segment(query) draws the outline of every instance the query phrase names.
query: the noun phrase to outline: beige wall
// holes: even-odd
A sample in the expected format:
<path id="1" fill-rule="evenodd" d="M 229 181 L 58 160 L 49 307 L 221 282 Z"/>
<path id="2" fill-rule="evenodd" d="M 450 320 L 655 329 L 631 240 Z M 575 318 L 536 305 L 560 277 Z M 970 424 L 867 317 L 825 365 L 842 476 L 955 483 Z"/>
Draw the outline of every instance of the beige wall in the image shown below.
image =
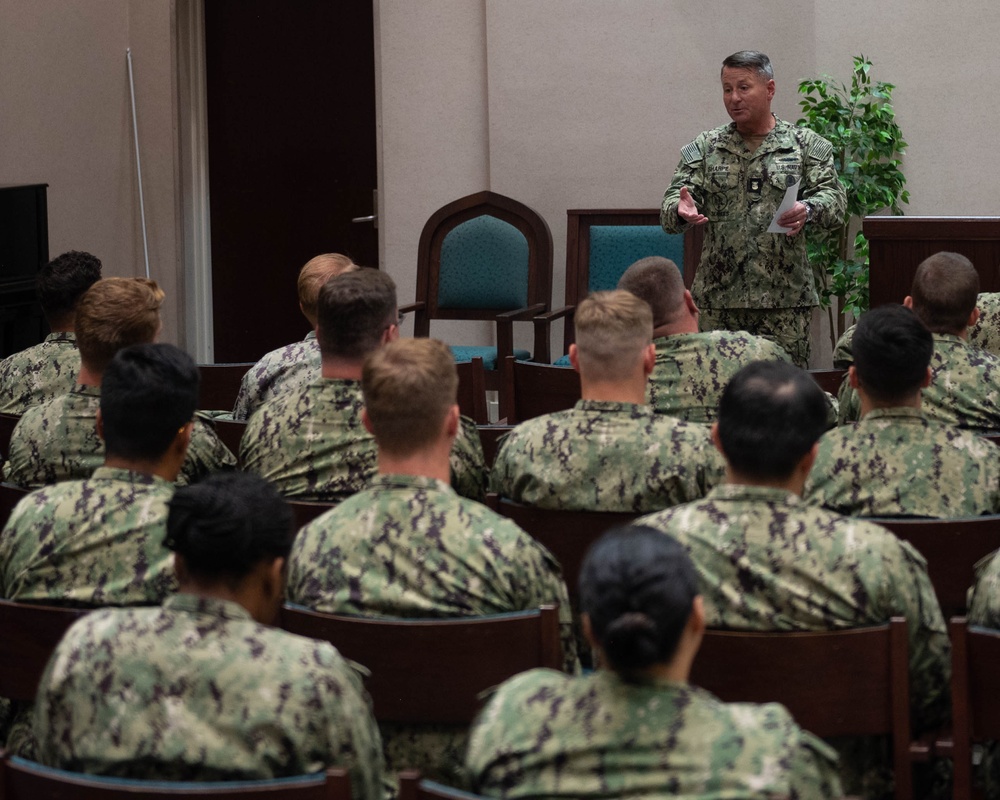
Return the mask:
<path id="1" fill-rule="evenodd" d="M 0 9 L 0 184 L 48 183 L 50 253 L 54 255 L 69 249 L 88 250 L 103 259 L 105 275 L 144 275 L 126 55 L 126 48 L 132 47 L 136 84 L 144 188 L 152 275 L 169 293 L 164 315 L 164 341 L 178 341 L 180 296 L 178 215 L 175 66 L 173 59 L 173 3 L 142 0 L 1 0 Z"/>

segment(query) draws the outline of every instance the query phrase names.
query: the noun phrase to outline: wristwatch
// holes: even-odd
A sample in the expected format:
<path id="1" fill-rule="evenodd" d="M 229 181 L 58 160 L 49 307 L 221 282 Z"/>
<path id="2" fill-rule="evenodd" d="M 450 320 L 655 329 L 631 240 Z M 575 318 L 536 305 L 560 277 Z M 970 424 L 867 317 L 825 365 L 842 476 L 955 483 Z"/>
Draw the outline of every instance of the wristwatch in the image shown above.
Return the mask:
<path id="1" fill-rule="evenodd" d="M 813 209 L 811 205 L 807 202 L 803 202 L 807 210 L 806 223 L 810 222 L 813 216 Z"/>

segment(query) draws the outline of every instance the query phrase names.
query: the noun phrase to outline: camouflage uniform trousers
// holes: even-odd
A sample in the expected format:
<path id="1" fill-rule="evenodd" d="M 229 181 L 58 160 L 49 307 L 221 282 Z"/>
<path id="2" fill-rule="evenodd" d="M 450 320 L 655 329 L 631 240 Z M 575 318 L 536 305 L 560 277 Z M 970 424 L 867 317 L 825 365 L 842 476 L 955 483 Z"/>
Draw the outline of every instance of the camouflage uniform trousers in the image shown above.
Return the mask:
<path id="1" fill-rule="evenodd" d="M 810 328 L 812 317 L 812 307 L 772 308 L 762 309 L 742 308 L 700 309 L 699 328 L 703 331 L 719 330 L 736 331 L 746 331 L 774 342 L 790 356 L 793 363 L 803 369 L 807 369 L 811 351 Z"/>

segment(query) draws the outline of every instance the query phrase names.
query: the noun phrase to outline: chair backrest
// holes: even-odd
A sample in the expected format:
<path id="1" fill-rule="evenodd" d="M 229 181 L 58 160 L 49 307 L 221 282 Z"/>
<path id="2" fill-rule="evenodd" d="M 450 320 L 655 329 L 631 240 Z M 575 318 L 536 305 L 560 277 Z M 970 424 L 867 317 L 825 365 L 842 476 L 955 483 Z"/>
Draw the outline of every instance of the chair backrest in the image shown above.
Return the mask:
<path id="1" fill-rule="evenodd" d="M 237 363 L 207 364 L 198 365 L 201 377 L 201 381 L 198 408 L 204 410 L 232 410 L 241 385 L 242 379 L 248 370 L 254 366 L 254 362 L 239 362 Z"/>
<path id="2" fill-rule="evenodd" d="M 300 529 L 327 511 L 335 507 L 337 503 L 322 502 L 314 501 L 305 501 L 288 499 L 287 502 L 292 511 L 294 523 L 296 530 Z"/>
<path id="3" fill-rule="evenodd" d="M 499 445 L 500 438 L 512 430 L 514 426 L 504 423 L 505 424 L 489 425 L 481 425 L 477 426 L 481 444 L 483 448 L 485 463 L 488 468 L 492 468 Z"/>
<path id="4" fill-rule="evenodd" d="M 419 242 L 416 300 L 424 305 L 416 311 L 415 336 L 428 336 L 430 319 L 494 319 L 499 312 L 540 304 L 547 310 L 551 300 L 552 258 L 551 234 L 546 221 L 531 208 L 511 198 L 489 191 L 482 191 L 456 200 L 437 210 L 424 225 Z"/>
<path id="5" fill-rule="evenodd" d="M 911 543 L 926 559 L 930 578 L 945 618 L 965 613 L 968 588 L 975 583 L 974 567 L 977 561 L 1000 547 L 1000 514 L 980 517 L 956 519 L 874 518 L 870 520 L 890 530 L 898 537 Z"/>
<path id="6" fill-rule="evenodd" d="M 225 445 L 235 456 L 239 457 L 241 440 L 246 428 L 246 422 L 233 420 L 221 419 L 214 419 L 212 422 L 218 436 Z"/>
<path id="7" fill-rule="evenodd" d="M 486 398 L 486 383 L 483 359 L 475 356 L 471 361 L 456 363 L 456 370 L 458 374 L 458 395 L 457 400 L 461 413 L 469 417 L 478 425 L 485 425 L 489 422 Z"/>
<path id="8" fill-rule="evenodd" d="M 89 609 L 49 606 L 0 600 L 0 641 L 3 645 L 0 649 L 0 697 L 29 702 L 34 700 L 41 677 L 56 646 L 68 628 L 76 621 L 89 612 Z"/>
<path id="9" fill-rule="evenodd" d="M 373 701 L 375 718 L 381 722 L 469 724 L 479 709 L 478 694 L 517 673 L 537 667 L 562 668 L 562 656 L 556 606 L 492 616 L 454 619 L 393 619 L 337 616 L 285 605 L 281 613 L 281 627 L 293 633 L 331 642 L 344 656 L 369 668 L 371 675 L 366 684 Z"/>
<path id="10" fill-rule="evenodd" d="M 0 414 L 0 456 L 5 461 L 9 458 L 11 437 L 15 426 L 20 419 L 20 415 L 4 414 Z"/>
<path id="11" fill-rule="evenodd" d="M 548 549 L 559 562 L 574 611 L 579 612 L 578 588 L 580 571 L 584 557 L 591 545 L 612 527 L 631 523 L 640 515 L 626 512 L 571 511 L 544 509 L 523 505 L 501 497 L 493 501 L 497 512 L 511 519 L 536 540 Z"/>
<path id="12" fill-rule="evenodd" d="M 399 783 L 398 800 L 483 800 L 481 796 L 477 795 L 436 782 L 428 780 L 421 780 L 420 773 L 414 770 L 408 770 L 399 773 Z"/>
<path id="13" fill-rule="evenodd" d="M 500 414 L 508 424 L 515 424 L 524 420 L 561 410 L 572 408 L 581 396 L 580 376 L 575 369 L 518 361 L 508 356 L 502 365 L 502 381 L 500 399 Z"/>
<path id="14" fill-rule="evenodd" d="M 767 632 L 707 631 L 693 665 L 690 680 L 728 702 L 779 702 L 786 706 L 799 725 L 820 737 L 892 734 L 896 798 L 911 798 L 909 693 L 907 628 L 903 618 L 893 618 L 888 625 L 860 629 L 812 632 Z"/>
<path id="15" fill-rule="evenodd" d="M 823 391 L 827 392 L 836 397 L 838 394 L 843 378 L 847 371 L 846 369 L 814 369 L 808 370 L 808 373 Z"/>
<path id="16" fill-rule="evenodd" d="M 298 800 L 351 800 L 350 783 L 347 772 L 341 769 L 330 769 L 323 773 L 262 781 L 200 782 L 182 782 L 152 781 L 95 776 L 51 768 L 17 757 L 4 757 L 0 762 L 0 800 L 125 800 L 143 797 L 175 797 L 187 800 L 239 800 L 244 797 Z"/>
<path id="17" fill-rule="evenodd" d="M 989 631 L 981 629 L 969 629 L 965 618 L 952 618 L 948 627 L 952 646 L 952 755 L 954 760 L 953 783 L 953 796 L 955 800 L 967 800 L 972 797 L 972 743 L 1000 739 L 1000 694 L 997 690 L 997 666 L 1000 662 L 1000 631 Z"/>
<path id="18" fill-rule="evenodd" d="M 0 484 L 0 531 L 5 526 L 14 508 L 24 497 L 30 493 L 30 490 L 4 482 Z"/>

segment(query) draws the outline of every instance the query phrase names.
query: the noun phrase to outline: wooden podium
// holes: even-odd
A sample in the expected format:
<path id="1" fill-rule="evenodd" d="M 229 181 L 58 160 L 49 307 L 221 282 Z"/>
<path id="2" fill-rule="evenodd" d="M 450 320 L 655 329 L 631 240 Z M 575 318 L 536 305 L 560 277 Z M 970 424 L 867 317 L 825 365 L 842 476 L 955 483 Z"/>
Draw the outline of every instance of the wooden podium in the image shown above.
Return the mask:
<path id="1" fill-rule="evenodd" d="M 1000 217 L 928 217 L 906 216 L 869 216 L 863 220 L 863 231 L 870 245 L 870 304 L 872 308 L 887 303 L 901 303 L 909 293 L 916 268 L 926 257 L 941 251 L 957 252 L 968 257 L 980 274 L 980 289 L 984 292 L 1000 291 Z"/>

